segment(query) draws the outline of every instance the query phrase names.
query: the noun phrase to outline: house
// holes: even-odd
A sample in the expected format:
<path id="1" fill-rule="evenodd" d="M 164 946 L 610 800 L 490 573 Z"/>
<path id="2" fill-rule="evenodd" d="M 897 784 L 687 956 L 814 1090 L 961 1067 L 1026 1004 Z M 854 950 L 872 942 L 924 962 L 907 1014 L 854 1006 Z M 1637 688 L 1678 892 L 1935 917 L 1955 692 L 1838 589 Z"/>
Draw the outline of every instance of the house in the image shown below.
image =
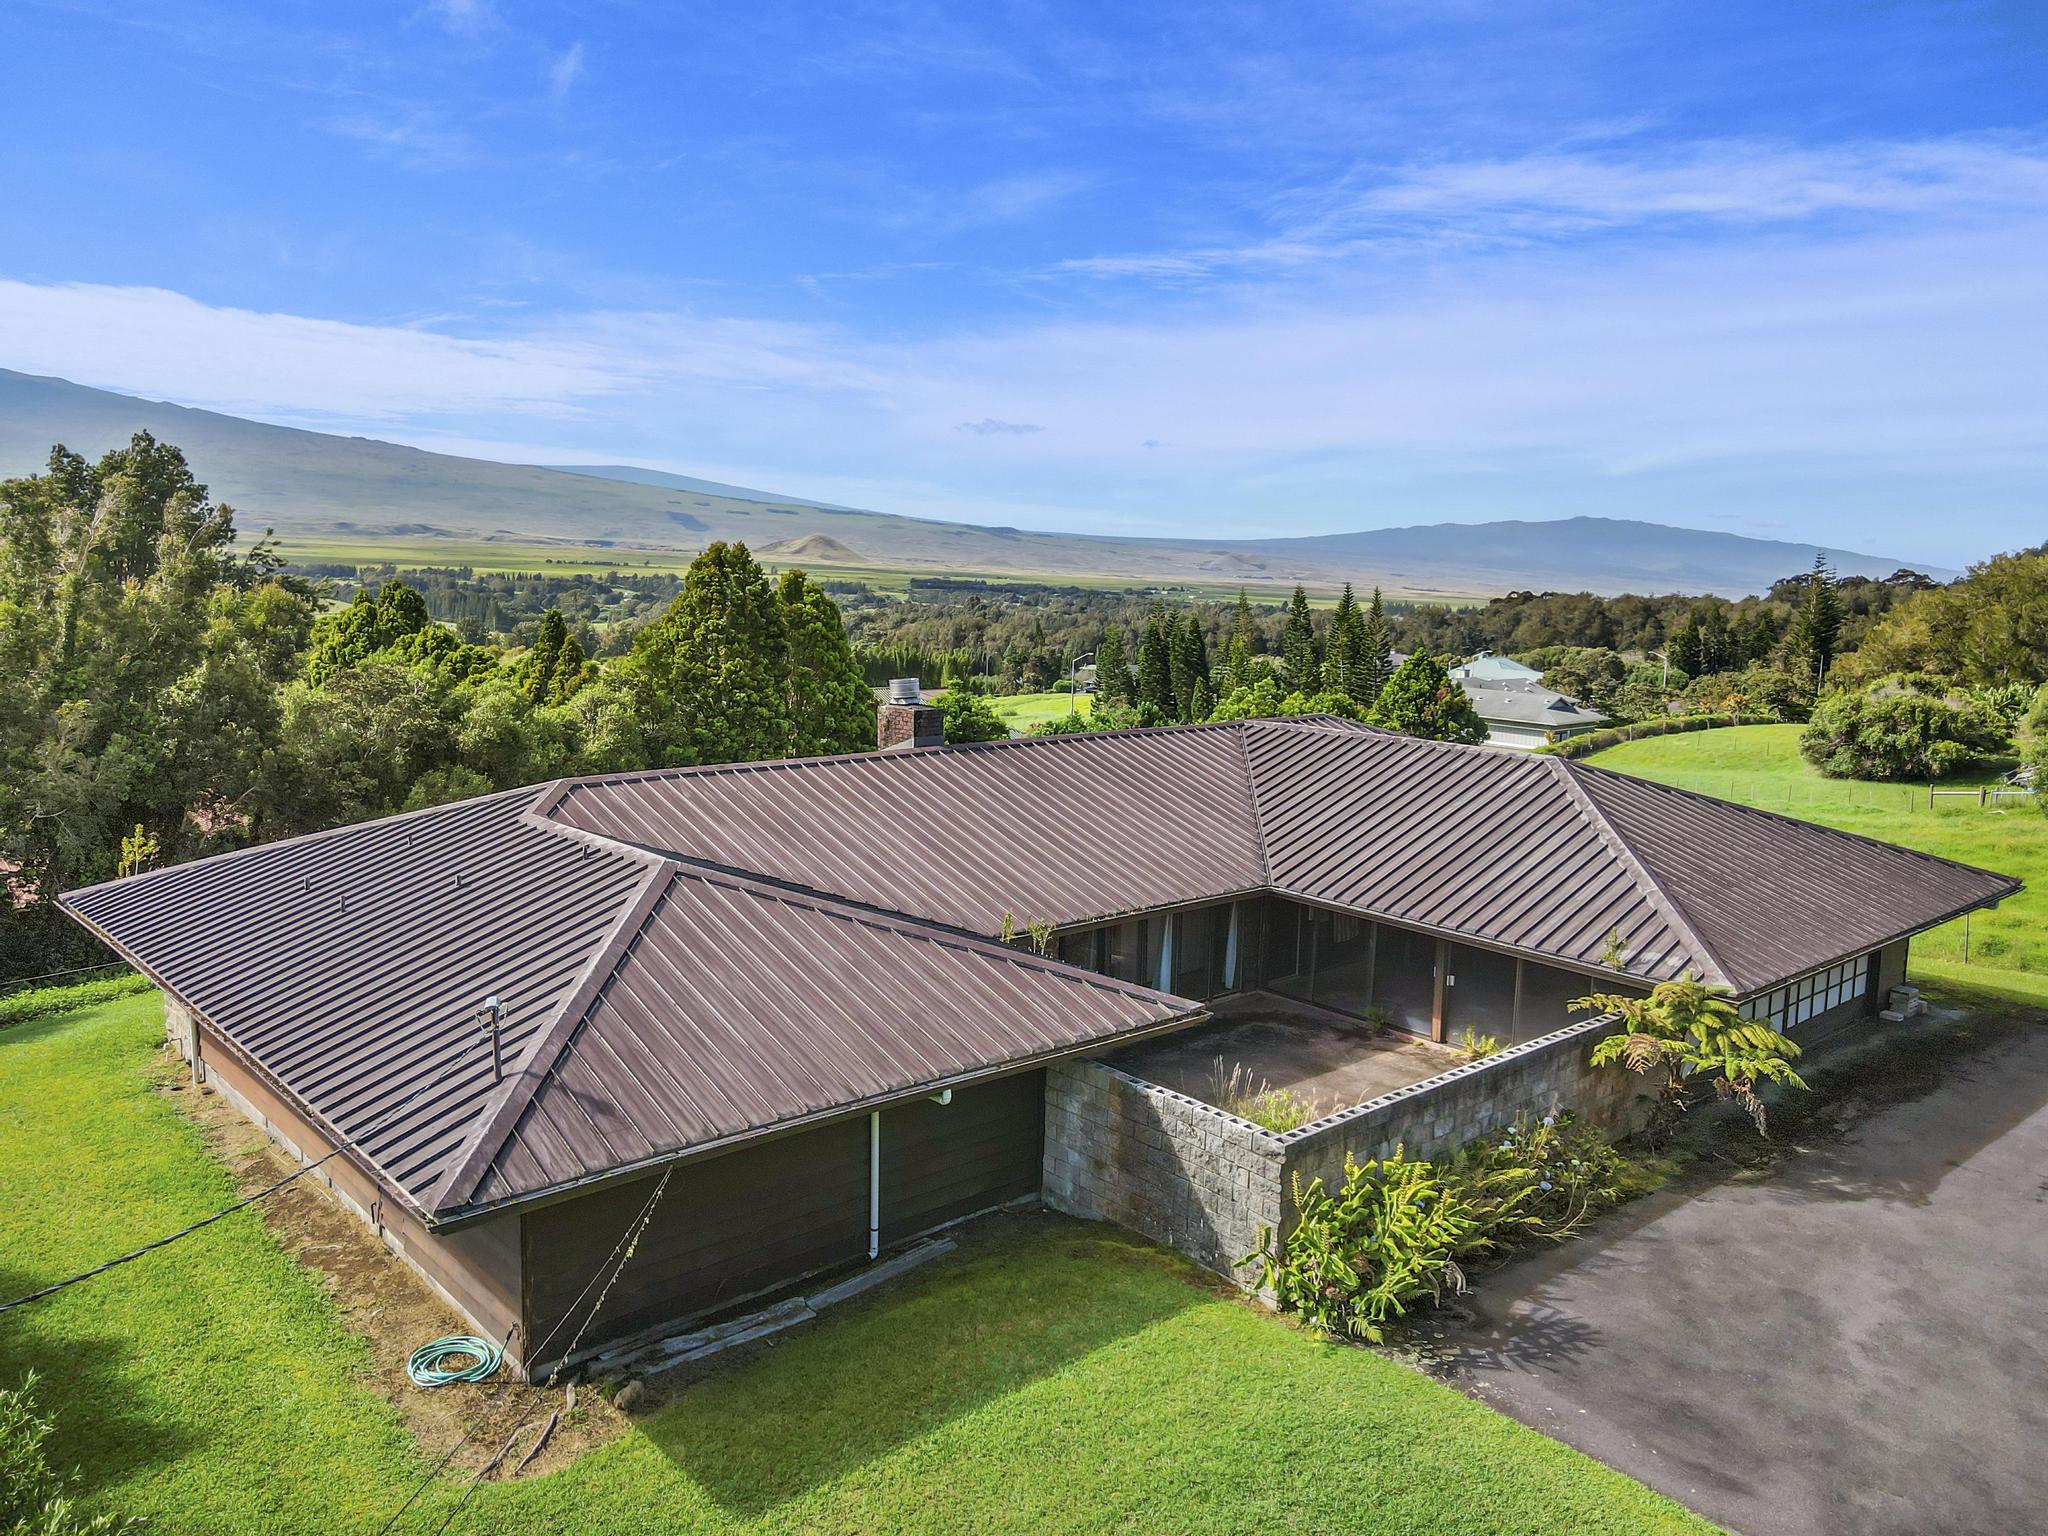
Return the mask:
<path id="1" fill-rule="evenodd" d="M 884 705 L 875 754 L 567 779 L 234 852 L 66 893 L 62 907 L 163 986 L 169 1034 L 195 1073 L 301 1158 L 315 1159 L 336 1194 L 526 1372 L 728 1311 L 998 1204 L 1040 1201 L 1125 1221 L 1226 1270 L 1252 1226 L 1282 1219 L 1288 1172 L 1426 1115 L 1440 1137 L 1548 1096 L 1596 1102 L 1569 998 L 1695 973 L 1738 994 L 1752 1012 L 1808 1034 L 1867 1016 L 1903 981 L 1909 936 L 2017 890 L 2007 877 L 1562 760 L 1423 741 L 1321 716 L 932 747 L 926 706 Z M 1391 1090 L 1282 1138 L 1141 1075 L 1142 1052 L 1249 1027 L 1367 1064 Z M 576 1310 L 642 1210 L 647 1224 L 593 1319 Z M 1471 1028 L 1509 1046 L 1479 1067 L 1451 1065 L 1441 1042 Z"/>
<path id="2" fill-rule="evenodd" d="M 1515 660 L 1482 650 L 1466 663 L 1450 669 L 1450 675 L 1459 682 L 1488 729 L 1488 744 L 1528 750 L 1595 730 L 1608 722 L 1606 716 L 1542 685 L 1540 672 Z"/>

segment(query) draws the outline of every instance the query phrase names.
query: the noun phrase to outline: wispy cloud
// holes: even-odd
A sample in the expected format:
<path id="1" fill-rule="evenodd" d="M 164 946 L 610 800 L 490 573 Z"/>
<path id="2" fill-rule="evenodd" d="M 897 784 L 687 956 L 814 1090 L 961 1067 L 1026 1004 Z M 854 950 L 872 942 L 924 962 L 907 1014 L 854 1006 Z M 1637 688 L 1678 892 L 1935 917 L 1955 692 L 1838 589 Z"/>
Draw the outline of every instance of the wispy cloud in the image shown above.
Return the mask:
<path id="1" fill-rule="evenodd" d="M 980 436 L 1022 436 L 1042 433 L 1046 430 L 1042 425 L 1007 421 L 992 417 L 985 417 L 977 421 L 965 421 L 957 424 L 955 431 Z"/>
<path id="2" fill-rule="evenodd" d="M 580 39 L 552 61 L 547 72 L 550 96 L 557 102 L 564 101 L 585 72 L 585 45 Z"/>
<path id="3" fill-rule="evenodd" d="M 490 31 L 500 23 L 493 0 L 428 0 L 427 11 L 448 31 L 458 36 L 475 37 Z"/>

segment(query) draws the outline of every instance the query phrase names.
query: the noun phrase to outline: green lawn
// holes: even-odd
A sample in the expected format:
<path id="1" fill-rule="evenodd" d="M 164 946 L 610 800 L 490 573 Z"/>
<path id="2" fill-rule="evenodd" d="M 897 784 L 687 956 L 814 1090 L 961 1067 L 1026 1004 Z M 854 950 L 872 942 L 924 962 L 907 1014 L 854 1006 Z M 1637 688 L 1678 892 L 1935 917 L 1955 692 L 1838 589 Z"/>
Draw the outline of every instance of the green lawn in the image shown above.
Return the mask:
<path id="1" fill-rule="evenodd" d="M 1771 725 L 1720 729 L 1662 736 L 1621 745 L 1584 759 L 1589 763 L 1768 809 L 2013 875 L 2027 882 L 2028 889 L 1993 912 L 1979 912 L 1970 919 L 1970 971 L 2011 971 L 2048 976 L 2048 816 L 2026 801 L 1991 809 L 1972 800 L 1942 799 L 1930 809 L 1926 787 L 1824 779 L 1797 755 L 1800 725 Z M 1914 940 L 1913 962 L 1963 969 L 1963 925 L 1959 920 Z M 1981 783 L 1983 775 L 1957 783 Z"/>
<path id="2" fill-rule="evenodd" d="M 1092 696 L 1085 694 L 1076 699 L 1066 693 L 1044 692 L 992 697 L 989 701 L 997 715 L 1016 732 L 1022 732 L 1051 719 L 1068 715 L 1074 709 L 1084 716 L 1092 711 Z"/>
<path id="3" fill-rule="evenodd" d="M 1629 1532 L 1705 1532 L 1709 1527 L 1641 1486 L 1374 1353 L 1321 1343 L 1210 1288 L 1177 1259 L 1109 1228 L 1027 1217 L 688 1392 L 630 1433 L 545 1478 L 484 1486 L 451 1529 L 470 1532 L 1033 1531 Z M 0 1381 L 37 1367 L 59 1424 L 55 1460 L 78 1466 L 94 1503 L 150 1516 L 156 1531 L 374 1532 L 424 1463 L 393 1411 L 359 1382 L 368 1353 L 339 1323 L 315 1278 L 284 1255 L 254 1213 L 241 1213 L 182 1243 L 0 1321 Z M 151 1088 L 160 1030 L 155 996 L 140 996 L 0 1032 L 0 1292 L 10 1294 L 106 1257 L 226 1203 L 232 1186 L 168 1096 Z M 399 1528 L 435 1530 L 457 1496 L 453 1481 L 435 1485 Z"/>

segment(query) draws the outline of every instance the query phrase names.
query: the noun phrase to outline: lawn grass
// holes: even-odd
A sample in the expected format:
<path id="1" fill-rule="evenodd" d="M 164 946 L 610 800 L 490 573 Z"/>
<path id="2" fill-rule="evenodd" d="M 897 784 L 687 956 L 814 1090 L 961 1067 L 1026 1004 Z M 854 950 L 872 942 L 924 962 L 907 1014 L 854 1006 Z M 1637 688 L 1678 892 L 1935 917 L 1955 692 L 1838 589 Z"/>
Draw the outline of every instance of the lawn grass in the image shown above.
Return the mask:
<path id="1" fill-rule="evenodd" d="M 1026 732 L 1035 726 L 1056 718 L 1064 717 L 1076 710 L 1085 717 L 1092 712 L 1092 696 L 1084 694 L 1075 699 L 1067 693 L 1042 692 L 990 697 L 989 702 L 997 715 L 1015 732 Z"/>
<path id="2" fill-rule="evenodd" d="M 1930 809 L 1926 786 L 1831 780 L 1818 775 L 1798 754 L 1799 725 L 1772 725 L 1729 728 L 1663 736 L 1623 744 L 1585 759 L 1590 764 L 1764 808 L 2016 876 L 2029 888 L 1994 911 L 1974 913 L 1969 924 L 1969 970 L 2048 975 L 2048 816 L 2026 801 L 1986 808 L 1973 800 L 1940 800 Z M 1963 924 L 1958 920 L 1913 940 L 1913 965 L 1963 967 Z M 1977 784 L 1987 775 L 1956 781 Z"/>
<path id="3" fill-rule="evenodd" d="M 1179 1259 L 1110 1228 L 1036 1215 L 969 1232 L 960 1252 L 701 1383 L 622 1437 L 549 1476 L 483 1486 L 449 1529 L 459 1532 L 1233 1532 L 1262 1529 L 1369 1533 L 1704 1532 L 1711 1528 L 1643 1487 L 1370 1351 L 1322 1343 L 1219 1292 Z M 341 1325 L 315 1277 L 286 1257 L 256 1214 L 246 1211 L 168 1249 L 0 1320 L 0 1381 L 37 1367 L 59 1425 L 54 1460 L 78 1467 L 93 1505 L 146 1515 L 157 1532 L 374 1532 L 423 1467 L 422 1451 L 360 1379 L 368 1353 Z M 144 995 L 18 1026 L 0 1037 L 0 1286 L 11 1295 L 190 1221 L 231 1198 L 230 1181 L 164 1090 L 157 999 Z M 398 1529 L 436 1530 L 460 1491 L 447 1480 L 433 1485 Z"/>

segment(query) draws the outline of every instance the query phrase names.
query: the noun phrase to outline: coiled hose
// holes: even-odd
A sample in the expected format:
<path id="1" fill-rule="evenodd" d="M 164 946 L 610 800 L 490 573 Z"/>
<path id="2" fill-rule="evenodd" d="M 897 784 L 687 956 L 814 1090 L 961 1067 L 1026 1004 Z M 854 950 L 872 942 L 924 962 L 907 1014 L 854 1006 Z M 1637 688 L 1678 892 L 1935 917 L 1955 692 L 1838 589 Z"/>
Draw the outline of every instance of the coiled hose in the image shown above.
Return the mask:
<path id="1" fill-rule="evenodd" d="M 461 1335 L 438 1338 L 416 1349 L 408 1360 L 407 1371 L 412 1383 L 422 1388 L 431 1389 L 454 1383 L 483 1381 L 494 1374 L 501 1363 L 502 1349 L 489 1340 L 476 1336 Z M 465 1359 L 468 1363 L 452 1367 L 447 1362 Z"/>

